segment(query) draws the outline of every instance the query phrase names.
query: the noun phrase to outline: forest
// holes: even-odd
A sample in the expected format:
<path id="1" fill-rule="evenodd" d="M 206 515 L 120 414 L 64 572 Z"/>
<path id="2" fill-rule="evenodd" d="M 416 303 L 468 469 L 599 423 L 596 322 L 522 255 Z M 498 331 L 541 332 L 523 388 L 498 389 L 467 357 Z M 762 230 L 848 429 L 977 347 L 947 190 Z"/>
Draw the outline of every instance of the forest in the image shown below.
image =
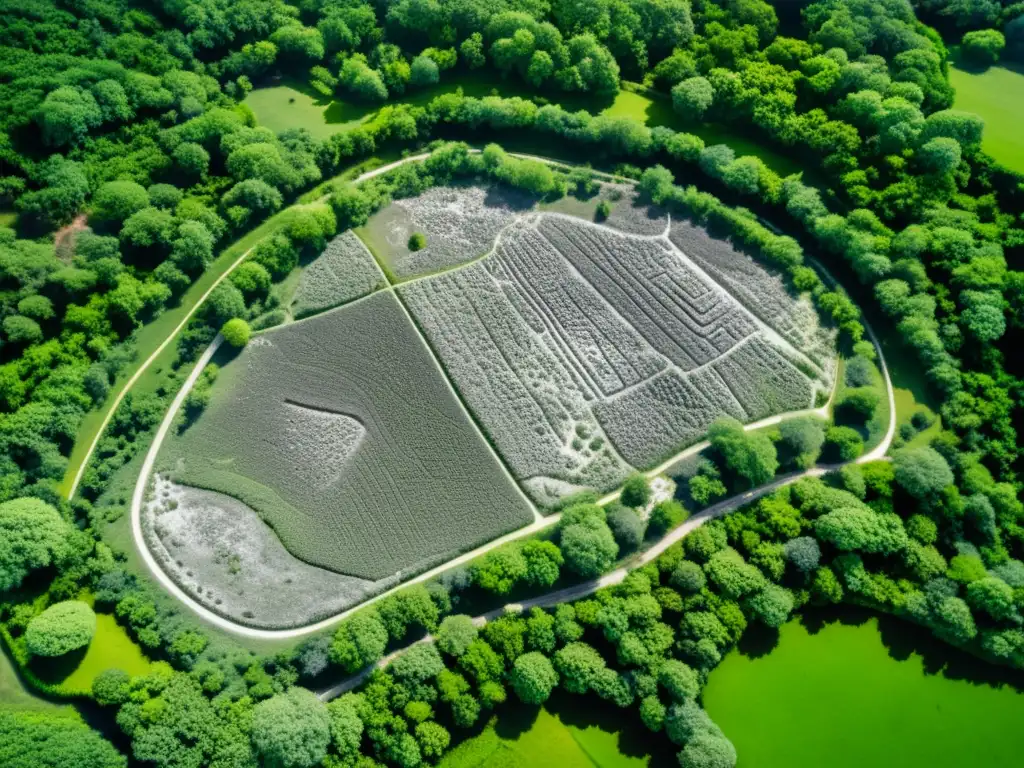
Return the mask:
<path id="1" fill-rule="evenodd" d="M 847 602 L 903 617 L 996 666 L 1024 668 L 1024 514 L 1020 433 L 1024 412 L 1024 176 L 984 152 L 985 119 L 955 108 L 950 68 L 1024 67 L 1024 4 L 999 0 L 406 0 L 81 0 L 5 0 L 0 8 L 0 640 L 29 686 L 55 699 L 69 696 L 41 673 L 49 660 L 80 655 L 98 633 L 96 616 L 110 615 L 152 662 L 146 675 L 110 668 L 72 697 L 83 717 L 19 711 L 0 701 L 0 763 L 75 766 L 416 765 L 433 762 L 511 696 L 540 705 L 555 687 L 636 710 L 646 727 L 672 741 L 682 766 L 734 766 L 736 751 L 697 703 L 706 677 L 752 622 L 775 628 L 805 606 Z M 143 450 L 192 362 L 220 331 L 237 346 L 281 319 L 274 287 L 337 234 L 362 224 L 387 203 L 457 179 L 488 179 L 552 200 L 588 185 L 589 169 L 568 170 L 512 155 L 515 150 L 580 162 L 634 181 L 645 199 L 707 227 L 779 272 L 835 326 L 845 352 L 873 361 L 865 319 L 920 381 L 921 409 L 902 414 L 893 461 L 863 464 L 784 488 L 694 532 L 621 582 L 582 601 L 494 620 L 478 631 L 461 615 L 601 575 L 629 553 L 730 493 L 758 488 L 780 470 L 859 455 L 850 433 L 792 428 L 772 438 L 741 433 L 726 420 L 713 427 L 712 460 L 688 484 L 690 509 L 665 501 L 642 521 L 648 490 L 639 479 L 618 505 L 595 506 L 596 494 L 567 502 L 557 530 L 385 599 L 334 628 L 282 650 L 256 652 L 201 625 L 139 572 L 123 543 L 104 538 L 107 521 L 125 510 L 115 479 Z M 317 98 L 380 106 L 374 119 L 318 139 L 302 127 L 277 133 L 261 126 L 244 100 L 253 90 L 286 81 L 299 83 Z M 172 345 L 173 358 L 156 386 L 123 396 L 84 466 L 91 421 L 153 348 L 149 333 L 194 300 L 193 289 L 244 251 L 250 254 L 200 305 Z M 359 690 L 325 704 L 307 691 L 360 670 L 429 633 L 437 642 L 416 645 Z M 782 176 L 761 158 L 700 137 L 727 124 L 757 145 L 799 160 L 803 172 Z M 650 127 L 643 116 L 602 113 L 622 93 L 641 93 L 669 110 L 677 122 Z M 492 96 L 432 90 L 471 75 L 494 80 Z M 358 173 L 420 151 L 431 155 L 355 186 Z M 811 258 L 838 276 L 843 287 L 821 280 Z M 496 95 L 508 83 L 531 97 Z M 938 419 L 926 443 L 909 445 Z"/>

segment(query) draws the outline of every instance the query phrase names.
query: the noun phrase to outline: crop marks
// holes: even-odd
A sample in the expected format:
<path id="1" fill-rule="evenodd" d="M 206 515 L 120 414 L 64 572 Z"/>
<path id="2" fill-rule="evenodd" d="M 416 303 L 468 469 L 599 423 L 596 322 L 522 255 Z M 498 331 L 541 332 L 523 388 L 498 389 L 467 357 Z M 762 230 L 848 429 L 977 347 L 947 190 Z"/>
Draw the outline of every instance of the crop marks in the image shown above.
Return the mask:
<path id="1" fill-rule="evenodd" d="M 819 327 L 813 309 L 790 296 L 775 277 L 720 242 L 705 237 L 700 264 L 663 235 L 636 236 L 555 213 L 523 215 L 502 231 L 492 254 L 478 263 L 400 287 L 400 292 L 464 399 L 524 487 L 540 504 L 549 504 L 569 491 L 586 486 L 607 490 L 618 484 L 633 468 L 646 468 L 701 438 L 713 420 L 726 413 L 748 423 L 774 414 L 813 407 L 817 389 L 831 387 L 833 335 Z M 729 292 L 741 290 L 749 308 Z"/>
<path id="2" fill-rule="evenodd" d="M 183 484 L 228 494 L 247 504 L 274 528 L 287 550 L 308 563 L 361 579 L 376 580 L 421 568 L 529 523 L 533 515 L 527 503 L 477 432 L 392 292 L 380 292 L 358 302 L 257 336 L 238 357 L 224 366 L 207 410 L 195 424 L 163 446 L 158 465 Z"/>
<path id="3" fill-rule="evenodd" d="M 387 284 L 386 279 L 365 245 L 350 230 L 333 239 L 322 254 L 315 259 L 303 270 L 292 306 L 293 316 L 300 318 L 338 306 L 363 296 Z"/>

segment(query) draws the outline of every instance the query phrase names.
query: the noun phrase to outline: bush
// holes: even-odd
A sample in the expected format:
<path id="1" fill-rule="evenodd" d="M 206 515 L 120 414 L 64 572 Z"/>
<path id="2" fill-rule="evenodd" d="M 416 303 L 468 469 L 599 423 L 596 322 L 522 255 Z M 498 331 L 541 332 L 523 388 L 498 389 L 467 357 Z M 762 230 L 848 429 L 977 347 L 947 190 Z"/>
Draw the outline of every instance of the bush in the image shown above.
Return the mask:
<path id="1" fill-rule="evenodd" d="M 650 488 L 646 476 L 641 473 L 633 473 L 624 481 L 621 496 L 621 502 L 628 507 L 636 508 L 645 506 L 648 502 L 650 498 Z"/>
<path id="2" fill-rule="evenodd" d="M 864 449 L 863 439 L 857 431 L 850 427 L 844 426 L 833 426 L 828 429 L 825 436 L 825 454 L 828 460 L 845 462 L 853 460 L 862 454 Z"/>
<path id="3" fill-rule="evenodd" d="M 221 329 L 221 333 L 225 341 L 233 347 L 240 348 L 245 347 L 251 336 L 251 329 L 248 323 L 244 320 L 240 318 L 233 318 L 224 323 Z"/>
<path id="4" fill-rule="evenodd" d="M 408 245 L 409 250 L 415 252 L 423 249 L 427 245 L 426 236 L 422 233 L 416 232 L 409 236 Z"/>
<path id="5" fill-rule="evenodd" d="M 95 634 L 97 621 L 94 612 L 87 604 L 80 601 L 65 601 L 51 606 L 29 623 L 25 636 L 26 644 L 30 653 L 35 656 L 50 657 L 60 656 L 88 645 Z"/>
<path id="6" fill-rule="evenodd" d="M 621 551 L 631 551 L 637 549 L 643 541 L 645 530 L 645 522 L 636 511 L 620 504 L 612 504 L 607 511 L 607 522 Z"/>
<path id="7" fill-rule="evenodd" d="M 987 67 L 995 63 L 999 58 L 1006 45 L 1006 41 L 1003 34 L 997 30 L 991 29 L 969 31 L 962 37 L 961 52 L 965 60 L 974 64 Z"/>

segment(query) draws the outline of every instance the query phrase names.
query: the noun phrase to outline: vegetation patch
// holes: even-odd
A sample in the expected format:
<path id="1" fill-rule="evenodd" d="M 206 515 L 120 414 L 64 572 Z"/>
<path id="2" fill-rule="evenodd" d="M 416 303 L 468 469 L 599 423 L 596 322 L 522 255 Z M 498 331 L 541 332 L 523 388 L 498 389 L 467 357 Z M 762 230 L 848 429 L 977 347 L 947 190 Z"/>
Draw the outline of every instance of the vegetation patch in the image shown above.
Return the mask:
<path id="1" fill-rule="evenodd" d="M 243 501 L 272 526 L 290 552 L 307 563 L 370 581 L 416 570 L 530 522 L 531 510 L 475 429 L 393 294 L 380 292 L 358 303 L 256 336 L 239 356 L 222 367 L 208 407 L 193 425 L 164 444 L 158 463 L 182 484 L 222 492 Z"/>
<path id="2" fill-rule="evenodd" d="M 166 572 L 194 599 L 211 610 L 244 625 L 262 628 L 305 626 L 330 615 L 334 615 L 395 583 L 394 577 L 373 582 L 312 566 L 295 557 L 283 546 L 274 531 L 250 507 L 228 495 L 175 484 L 164 478 L 156 477 L 153 501 L 146 505 L 142 524 L 147 543 Z"/>
<path id="3" fill-rule="evenodd" d="M 992 67 L 984 71 L 969 71 L 952 65 L 949 69 L 950 82 L 956 90 L 955 108 L 978 114 L 984 121 L 982 149 L 1000 163 L 1018 172 L 1024 172 L 1024 141 L 1021 136 L 1020 128 L 1024 118 L 1024 72 L 1004 67 Z"/>
<path id="4" fill-rule="evenodd" d="M 321 254 L 303 269 L 291 307 L 294 317 L 300 318 L 335 307 L 361 297 L 387 284 L 386 279 L 367 248 L 352 231 L 347 231 L 332 240 Z"/>
<path id="5" fill-rule="evenodd" d="M 392 277 L 401 280 L 458 266 L 486 254 L 491 248 L 498 233 L 519 214 L 534 205 L 534 199 L 526 194 L 502 185 L 482 186 L 463 185 L 450 187 L 433 187 L 418 196 L 395 201 L 374 215 L 358 232 Z M 423 240 L 412 241 L 415 235 L 420 235 Z"/>
<path id="6" fill-rule="evenodd" d="M 704 436 L 711 422 L 724 413 L 749 423 L 777 413 L 812 408 L 818 391 L 830 391 L 834 365 L 834 333 L 821 328 L 814 310 L 805 299 L 790 296 L 778 279 L 722 242 L 703 235 L 699 248 L 708 271 L 675 244 L 690 245 L 700 230 L 690 226 L 669 237 L 630 235 L 564 215 L 543 212 L 522 217 L 502 231 L 492 254 L 478 263 L 404 286 L 399 290 L 459 390 L 514 473 L 535 500 L 546 505 L 585 486 L 605 490 L 616 487 L 634 468 L 648 468 Z M 738 301 L 731 291 L 738 292 L 753 310 Z"/>

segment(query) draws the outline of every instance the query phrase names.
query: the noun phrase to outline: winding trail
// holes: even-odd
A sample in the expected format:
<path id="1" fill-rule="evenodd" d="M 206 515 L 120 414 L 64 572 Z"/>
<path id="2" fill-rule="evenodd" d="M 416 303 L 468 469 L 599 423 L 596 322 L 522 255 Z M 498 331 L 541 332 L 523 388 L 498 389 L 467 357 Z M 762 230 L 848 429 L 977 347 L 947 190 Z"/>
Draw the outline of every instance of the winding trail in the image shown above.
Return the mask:
<path id="1" fill-rule="evenodd" d="M 226 618 L 202 605 L 180 588 L 155 559 L 145 541 L 141 521 L 149 480 L 161 445 L 172 427 L 185 398 L 224 340 L 219 334 L 200 357 L 166 413 L 149 448 L 135 486 L 131 503 L 131 526 L 135 546 L 153 576 L 164 588 L 201 618 L 220 629 L 243 637 L 272 640 L 294 639 L 328 628 L 356 612 L 410 585 L 426 581 L 449 569 L 463 565 L 508 542 L 531 535 L 558 522 L 560 514 L 536 518 L 530 525 L 502 536 L 405 581 L 342 612 L 303 627 L 275 630 L 252 628 Z M 722 501 L 696 514 L 629 563 L 599 578 L 532 598 L 520 604 L 526 609 L 552 605 L 582 597 L 604 587 L 621 582 L 630 568 L 649 562 L 705 522 L 725 514 L 776 489 L 805 477 L 820 476 L 843 465 L 839 464 L 816 467 L 777 478 L 769 484 Z M 98 442 L 117 407 L 131 387 L 180 331 L 217 285 L 244 261 L 251 249 L 243 254 L 224 271 L 173 331 L 143 363 L 126 383 L 110 406 L 100 429 L 75 477 L 76 487 Z M 877 351 L 889 402 L 889 427 L 883 439 L 873 450 L 849 463 L 864 463 L 884 458 L 895 434 L 896 418 L 893 388 L 880 344 L 865 320 L 865 328 Z M 745 430 L 759 429 L 798 415 L 815 415 L 827 418 L 839 381 L 823 407 L 779 414 L 743 426 Z M 707 448 L 710 444 L 706 441 L 690 446 L 644 473 L 653 479 L 674 464 Z M 332 698 L 354 687 L 371 672 L 371 667 L 321 693 L 321 698 Z M 420 154 L 407 157 L 360 175 L 355 181 L 360 183 L 406 163 L 424 160 L 429 154 Z M 481 624 L 501 614 L 502 608 L 474 618 Z M 561 162 L 537 156 L 516 155 L 564 166 Z M 603 504 L 616 499 L 620 492 L 616 491 L 598 500 Z M 377 666 L 385 666 L 400 650 L 380 661 Z M 826 269 L 817 265 L 830 278 Z"/>
<path id="2" fill-rule="evenodd" d="M 73 498 L 94 452 L 106 430 L 114 414 L 126 395 L 158 357 L 183 329 L 220 283 L 232 273 L 250 254 L 255 246 L 247 250 L 225 268 L 157 348 L 141 363 L 112 400 L 106 406 L 106 413 L 93 439 L 76 472 L 68 493 L 68 499 Z M 407 157 L 364 173 L 354 180 L 358 183 L 382 174 L 408 162 L 422 160 L 429 156 L 427 153 Z M 327 199 L 326 195 L 313 202 L 322 202 Z"/>

